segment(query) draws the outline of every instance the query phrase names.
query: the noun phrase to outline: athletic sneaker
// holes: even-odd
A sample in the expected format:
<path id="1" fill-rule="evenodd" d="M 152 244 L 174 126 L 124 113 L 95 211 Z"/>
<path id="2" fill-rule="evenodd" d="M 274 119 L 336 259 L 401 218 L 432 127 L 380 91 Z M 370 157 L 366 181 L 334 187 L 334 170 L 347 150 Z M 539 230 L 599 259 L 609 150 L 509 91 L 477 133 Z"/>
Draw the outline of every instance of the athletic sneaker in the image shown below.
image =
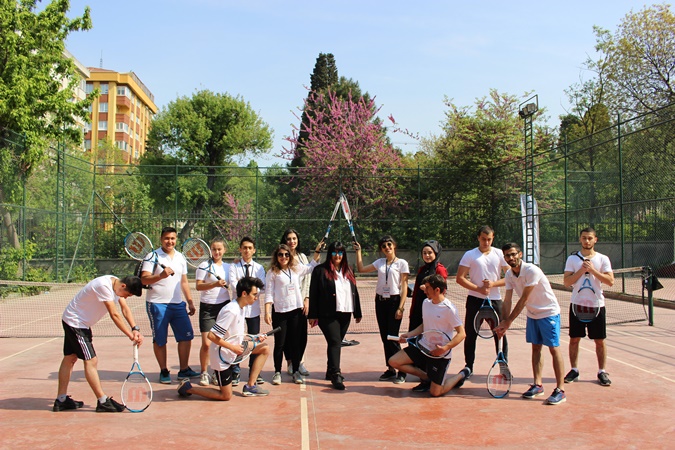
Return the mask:
<path id="1" fill-rule="evenodd" d="M 530 399 L 543 395 L 544 391 L 543 387 L 541 385 L 531 384 L 529 389 L 524 393 L 522 395 L 523 398 Z"/>
<path id="2" fill-rule="evenodd" d="M 603 372 L 598 373 L 597 377 L 600 384 L 600 385 L 605 386 L 609 386 L 611 385 L 611 381 L 608 376 L 608 373 L 603 371 Z"/>
<path id="3" fill-rule="evenodd" d="M 468 371 L 464 373 L 469 375 L 466 375 L 465 379 L 469 379 L 473 373 L 473 371 L 472 367 L 468 366 L 464 366 L 466 367 L 461 371 Z"/>
<path id="4" fill-rule="evenodd" d="M 67 396 L 65 400 L 62 402 L 56 399 L 53 406 L 53 412 L 83 408 L 84 402 L 80 401 L 76 401 L 71 398 L 71 396 Z"/>
<path id="5" fill-rule="evenodd" d="M 396 377 L 393 382 L 395 384 L 401 384 L 405 383 L 406 379 L 406 374 L 403 372 L 399 371 L 397 376 Z"/>
<path id="6" fill-rule="evenodd" d="M 337 373 L 335 374 L 334 374 L 331 380 L 331 383 L 334 389 L 339 390 L 345 390 L 344 379 L 344 377 L 340 374 L 342 373 Z"/>
<path id="7" fill-rule="evenodd" d="M 293 367 L 291 361 L 287 361 L 287 371 L 288 375 L 293 375 Z"/>
<path id="8" fill-rule="evenodd" d="M 232 386 L 238 386 L 240 383 L 240 373 L 233 373 L 231 382 Z"/>
<path id="9" fill-rule="evenodd" d="M 160 373 L 159 380 L 160 383 L 165 384 L 171 384 L 171 380 L 170 373 L 168 369 L 162 369 Z"/>
<path id="10" fill-rule="evenodd" d="M 556 405 L 562 403 L 566 401 L 566 396 L 564 391 L 556 387 L 551 395 L 547 400 L 547 404 L 554 405 Z"/>
<path id="11" fill-rule="evenodd" d="M 211 384 L 215 386 L 219 386 L 218 380 L 217 377 L 216 372 L 214 372 L 211 377 Z"/>
<path id="12" fill-rule="evenodd" d="M 187 369 L 181 370 L 179 371 L 177 377 L 179 381 L 183 379 L 195 378 L 200 376 L 200 373 L 194 371 L 189 367 L 185 368 Z"/>
<path id="13" fill-rule="evenodd" d="M 579 376 L 579 372 L 577 370 L 571 369 L 567 374 L 564 379 L 565 384 L 566 383 L 572 383 L 576 381 L 578 381 Z"/>
<path id="14" fill-rule="evenodd" d="M 388 369 L 379 377 L 379 381 L 391 381 L 395 379 L 396 377 L 396 371 L 395 371 L 391 369 Z"/>
<path id="15" fill-rule="evenodd" d="M 98 402 L 97 401 L 96 412 L 121 412 L 125 410 L 125 406 L 115 401 L 112 397 L 108 397 L 104 403 Z"/>
<path id="16" fill-rule="evenodd" d="M 293 382 L 296 384 L 305 384 L 305 381 L 303 375 L 299 372 L 295 372 L 293 375 Z"/>
<path id="17" fill-rule="evenodd" d="M 428 392 L 430 389 L 431 382 L 429 381 L 423 381 L 411 389 L 414 392 L 420 392 L 418 393 Z"/>
<path id="18" fill-rule="evenodd" d="M 211 383 L 211 379 L 210 375 L 206 372 L 202 372 L 199 383 L 200 386 L 209 386 Z"/>
<path id="19" fill-rule="evenodd" d="M 303 376 L 306 377 L 310 376 L 310 375 L 309 371 L 305 367 L 303 362 L 301 362 L 299 366 L 298 372 Z"/>
<path id="20" fill-rule="evenodd" d="M 280 372 L 275 372 L 275 373 L 271 381 L 272 385 L 279 385 L 282 383 L 281 374 Z"/>
<path id="21" fill-rule="evenodd" d="M 256 384 L 259 385 L 261 385 L 265 383 L 265 380 L 261 377 L 263 376 L 258 376 L 256 380 Z"/>
<path id="22" fill-rule="evenodd" d="M 464 368 L 458 373 L 463 375 L 463 378 L 459 380 L 455 386 L 452 388 L 454 389 L 462 387 L 465 382 L 471 375 L 471 370 L 467 367 Z"/>
<path id="23" fill-rule="evenodd" d="M 270 392 L 256 385 L 249 387 L 247 383 L 243 387 L 243 391 L 242 391 L 244 396 L 267 396 Z"/>
<path id="24" fill-rule="evenodd" d="M 178 394 L 182 397 L 188 397 L 192 395 L 192 394 L 188 392 L 188 391 L 192 389 L 192 387 L 191 383 L 188 379 L 184 379 L 180 381 L 180 385 L 177 389 Z"/>

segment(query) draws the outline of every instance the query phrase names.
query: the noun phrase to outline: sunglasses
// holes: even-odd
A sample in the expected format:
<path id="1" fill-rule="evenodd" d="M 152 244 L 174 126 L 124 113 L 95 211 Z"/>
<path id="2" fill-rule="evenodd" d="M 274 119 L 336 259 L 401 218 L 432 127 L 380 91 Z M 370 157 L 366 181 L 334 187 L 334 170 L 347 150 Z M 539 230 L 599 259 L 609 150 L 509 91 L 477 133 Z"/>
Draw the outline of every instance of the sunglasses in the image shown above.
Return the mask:
<path id="1" fill-rule="evenodd" d="M 393 247 L 393 243 L 389 241 L 387 242 L 386 242 L 382 244 L 381 243 L 381 248 L 383 249 L 389 247 Z"/>
<path id="2" fill-rule="evenodd" d="M 338 252 L 331 252 L 331 255 L 334 256 L 338 256 L 342 257 L 344 254 L 344 252 L 340 251 L 336 251 Z"/>
<path id="3" fill-rule="evenodd" d="M 288 258 L 290 257 L 290 253 L 278 253 L 277 256 L 279 258 Z"/>

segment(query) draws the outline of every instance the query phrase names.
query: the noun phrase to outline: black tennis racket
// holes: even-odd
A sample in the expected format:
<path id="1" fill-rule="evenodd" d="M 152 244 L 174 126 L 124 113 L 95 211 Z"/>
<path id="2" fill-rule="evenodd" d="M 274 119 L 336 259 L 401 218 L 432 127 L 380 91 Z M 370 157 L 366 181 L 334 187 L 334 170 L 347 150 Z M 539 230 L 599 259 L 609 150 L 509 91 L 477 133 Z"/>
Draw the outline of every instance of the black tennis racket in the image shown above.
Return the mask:
<path id="1" fill-rule="evenodd" d="M 130 257 L 138 261 L 146 262 L 154 260 L 163 269 L 167 268 L 164 264 L 158 262 L 158 258 L 151 241 L 146 235 L 140 232 L 129 232 L 124 240 L 124 244 L 125 250 Z"/>
<path id="2" fill-rule="evenodd" d="M 222 362 L 231 365 L 240 363 L 250 357 L 255 348 L 260 341 L 261 336 L 269 336 L 281 330 L 281 328 L 277 327 L 266 333 L 256 335 L 244 334 L 236 335 L 228 337 L 226 341 L 232 344 L 241 346 L 243 350 L 242 353 L 238 354 L 227 348 L 220 346 L 219 349 L 219 356 Z"/>
<path id="3" fill-rule="evenodd" d="M 129 411 L 136 413 L 145 411 L 151 404 L 153 396 L 152 386 L 142 370 L 138 360 L 138 345 L 133 345 L 133 354 L 134 360 L 131 369 L 124 382 L 121 391 L 121 398 L 124 405 Z"/>
<path id="4" fill-rule="evenodd" d="M 501 348 L 501 337 L 498 341 L 498 350 L 497 357 L 488 374 L 486 382 L 488 393 L 495 398 L 503 398 L 509 393 L 512 383 L 512 375 L 510 371 L 506 360 Z"/>
<path id="5" fill-rule="evenodd" d="M 585 323 L 590 323 L 599 315 L 600 309 L 600 299 L 592 285 L 589 273 L 586 271 L 582 284 L 574 295 L 572 306 L 572 311 L 579 321 Z M 587 260 L 578 252 L 574 252 L 573 254 L 580 258 L 583 262 Z"/>
<path id="6" fill-rule="evenodd" d="M 494 330 L 499 324 L 499 318 L 489 298 L 485 298 L 480 308 L 474 318 L 474 328 L 478 336 L 485 339 L 493 338 Z"/>
<path id="7" fill-rule="evenodd" d="M 405 339 L 408 344 L 414 346 L 427 356 L 434 359 L 441 359 L 446 357 L 451 352 L 451 348 L 447 350 L 439 348 L 446 346 L 451 341 L 451 337 L 445 332 L 438 330 L 428 330 L 416 336 Z M 390 335 L 386 339 L 400 342 L 402 337 Z"/>
<path id="8" fill-rule="evenodd" d="M 188 263 L 197 270 L 204 270 L 220 281 L 221 277 L 215 273 L 211 251 L 209 245 L 201 239 L 197 238 L 189 238 L 183 244 L 181 250 Z M 202 266 L 206 263 L 209 263 L 204 267 Z"/>

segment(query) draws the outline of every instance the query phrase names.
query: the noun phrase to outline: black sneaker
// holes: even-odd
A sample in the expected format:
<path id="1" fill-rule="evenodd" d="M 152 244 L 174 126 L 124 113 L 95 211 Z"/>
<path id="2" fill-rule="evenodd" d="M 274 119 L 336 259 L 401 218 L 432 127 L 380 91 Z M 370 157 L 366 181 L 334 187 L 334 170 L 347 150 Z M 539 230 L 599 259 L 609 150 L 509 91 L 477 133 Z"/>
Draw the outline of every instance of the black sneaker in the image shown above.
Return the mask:
<path id="1" fill-rule="evenodd" d="M 411 389 L 413 392 L 417 392 L 421 393 L 430 391 L 431 382 L 429 381 L 423 381 Z"/>
<path id="2" fill-rule="evenodd" d="M 67 396 L 65 400 L 62 402 L 56 399 L 53 406 L 53 411 L 56 412 L 60 411 L 78 409 L 83 407 L 84 403 L 81 401 L 77 401 L 73 400 L 70 396 Z"/>
<path id="3" fill-rule="evenodd" d="M 611 385 L 611 381 L 608 376 L 608 373 L 603 371 L 603 372 L 598 373 L 597 377 L 600 384 L 600 385 L 605 386 L 609 386 Z"/>
<path id="4" fill-rule="evenodd" d="M 576 381 L 578 381 L 579 376 L 579 372 L 577 370 L 571 369 L 567 374 L 564 379 L 565 384 L 566 383 L 572 383 Z"/>
<path id="5" fill-rule="evenodd" d="M 344 377 L 340 374 L 342 373 L 337 373 L 332 376 L 331 383 L 334 389 L 339 390 L 345 390 L 344 379 Z"/>
<path id="6" fill-rule="evenodd" d="M 471 375 L 471 369 L 467 367 L 466 367 L 460 371 L 459 374 L 463 374 L 463 378 L 459 380 L 453 388 L 454 389 L 456 389 L 462 387 L 465 382 Z"/>
<path id="7" fill-rule="evenodd" d="M 379 381 L 391 381 L 395 379 L 396 377 L 396 371 L 391 369 L 387 369 L 379 378 Z"/>
<path id="8" fill-rule="evenodd" d="M 125 410 L 125 406 L 115 401 L 112 397 L 108 397 L 104 403 L 98 402 L 97 401 L 96 412 L 121 412 Z"/>

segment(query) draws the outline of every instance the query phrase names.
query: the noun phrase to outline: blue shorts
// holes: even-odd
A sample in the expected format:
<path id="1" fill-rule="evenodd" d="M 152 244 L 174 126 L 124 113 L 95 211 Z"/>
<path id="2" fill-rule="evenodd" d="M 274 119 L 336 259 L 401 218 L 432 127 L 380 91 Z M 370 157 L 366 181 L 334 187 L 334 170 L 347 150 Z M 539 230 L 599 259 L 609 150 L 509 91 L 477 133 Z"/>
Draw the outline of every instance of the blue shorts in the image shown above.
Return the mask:
<path id="1" fill-rule="evenodd" d="M 534 345 L 543 345 L 549 347 L 559 347 L 560 343 L 560 325 L 561 323 L 560 314 L 541 319 L 533 319 L 527 316 L 526 329 L 526 341 Z"/>
<path id="2" fill-rule="evenodd" d="M 151 329 L 153 334 L 153 342 L 161 347 L 167 345 L 168 335 L 168 327 L 171 326 L 174 335 L 177 342 L 193 340 L 194 336 L 192 324 L 187 312 L 185 301 L 178 304 L 166 304 L 146 302 L 146 309 L 150 322 Z"/>

